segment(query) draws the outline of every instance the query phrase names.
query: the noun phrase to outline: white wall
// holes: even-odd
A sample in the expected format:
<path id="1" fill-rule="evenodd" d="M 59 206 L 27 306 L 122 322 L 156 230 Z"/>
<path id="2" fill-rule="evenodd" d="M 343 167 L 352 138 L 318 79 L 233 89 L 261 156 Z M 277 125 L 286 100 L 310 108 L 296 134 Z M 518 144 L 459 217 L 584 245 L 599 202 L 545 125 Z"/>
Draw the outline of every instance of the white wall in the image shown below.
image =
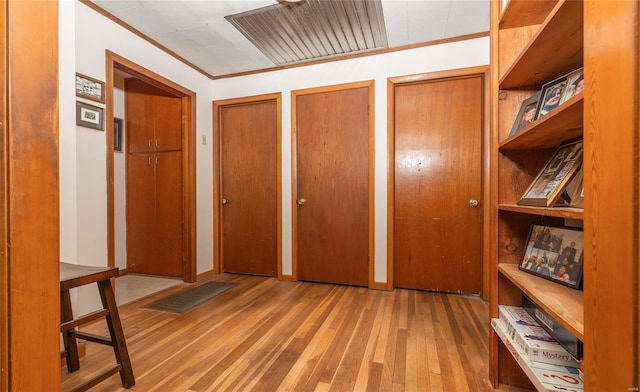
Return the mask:
<path id="1" fill-rule="evenodd" d="M 214 80 L 212 87 L 213 99 L 218 100 L 278 92 L 282 92 L 282 142 L 283 160 L 282 164 L 283 258 L 283 274 L 290 275 L 292 271 L 292 250 L 291 171 L 291 91 L 301 89 L 367 80 L 375 81 L 375 216 L 375 282 L 386 282 L 387 220 L 387 78 L 422 73 L 484 65 L 489 64 L 489 37 L 476 39 L 366 57 L 225 79 Z"/>
<path id="2" fill-rule="evenodd" d="M 109 50 L 196 93 L 196 128 L 197 140 L 201 140 L 201 135 L 206 135 L 207 140 L 211 140 L 212 128 L 211 101 L 211 80 L 77 1 L 71 0 L 61 0 L 59 4 L 60 118 L 60 196 L 61 222 L 61 260 L 90 265 L 107 265 L 107 232 L 106 133 L 75 125 L 75 102 L 74 77 L 77 72 L 102 81 L 106 81 L 105 51 Z M 197 272 L 201 273 L 212 269 L 213 256 L 212 173 L 212 145 L 195 144 L 196 166 L 197 246 Z M 93 306 L 89 304 L 80 306 L 80 312 Z M 96 291 L 87 288 L 87 298 L 93 296 L 90 292 Z M 81 294 L 82 302 L 92 302 Z"/>
<path id="3" fill-rule="evenodd" d="M 213 266 L 212 124 L 211 101 L 277 92 L 282 92 L 283 104 L 282 166 L 283 188 L 283 274 L 291 274 L 292 265 L 291 242 L 292 235 L 291 216 L 291 112 L 290 91 L 299 89 L 368 80 L 375 80 L 375 282 L 386 282 L 387 122 L 387 77 L 399 76 L 489 64 L 489 37 L 373 56 L 212 81 L 77 1 L 61 0 L 59 17 L 60 33 L 60 159 L 61 259 L 70 262 L 94 265 L 106 265 L 107 255 L 106 170 L 106 133 L 76 126 L 74 80 L 75 71 L 105 82 L 105 50 L 109 50 L 196 93 L 196 163 L 197 269 L 198 274 L 211 270 Z M 122 267 L 122 237 L 117 237 L 118 266 Z M 121 186 L 116 184 L 116 203 L 121 203 Z M 115 115 L 121 117 L 120 107 L 115 107 Z M 116 154 L 116 169 L 122 163 Z M 203 135 L 208 141 L 206 145 L 201 143 Z"/>

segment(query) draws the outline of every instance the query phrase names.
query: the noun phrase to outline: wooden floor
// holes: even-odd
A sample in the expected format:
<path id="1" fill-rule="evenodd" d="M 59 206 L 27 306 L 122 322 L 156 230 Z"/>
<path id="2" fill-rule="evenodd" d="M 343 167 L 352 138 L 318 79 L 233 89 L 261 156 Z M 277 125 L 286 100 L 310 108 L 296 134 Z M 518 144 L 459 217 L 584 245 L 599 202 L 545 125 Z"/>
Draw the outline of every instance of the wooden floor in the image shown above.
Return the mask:
<path id="1" fill-rule="evenodd" d="M 281 282 L 272 278 L 226 274 L 220 274 L 212 280 L 237 282 L 237 286 L 184 314 L 171 313 L 143 308 L 149 303 L 191 286 L 184 283 L 156 295 L 119 307 L 136 380 L 135 391 L 473 391 L 489 391 L 488 372 L 488 305 L 481 298 L 397 289 L 391 292 L 377 291 L 362 288 L 302 282 Z M 70 375 L 62 365 L 62 391 L 69 390 L 99 370 L 114 365 L 113 352 L 109 347 L 87 342 L 87 355 L 81 359 L 81 370 Z M 92 391 L 121 391 L 120 378 L 116 375 L 96 386 Z M 105 322 L 89 326 L 86 331 L 106 333 Z"/>

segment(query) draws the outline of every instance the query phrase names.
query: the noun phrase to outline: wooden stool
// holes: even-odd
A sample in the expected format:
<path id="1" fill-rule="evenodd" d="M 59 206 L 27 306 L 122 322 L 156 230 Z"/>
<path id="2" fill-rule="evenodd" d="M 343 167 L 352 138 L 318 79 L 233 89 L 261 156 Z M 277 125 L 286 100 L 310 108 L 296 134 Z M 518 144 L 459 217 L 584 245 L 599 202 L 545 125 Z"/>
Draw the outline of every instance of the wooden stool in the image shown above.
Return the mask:
<path id="1" fill-rule="evenodd" d="M 118 267 L 97 267 L 78 265 L 66 263 L 60 263 L 61 317 L 61 330 L 63 337 L 67 368 L 70 373 L 79 370 L 79 362 L 77 344 L 77 339 L 81 339 L 112 346 L 114 351 L 117 365 L 79 386 L 73 391 L 85 391 L 111 376 L 119 372 L 123 387 L 129 388 L 135 385 L 134 377 L 115 298 L 111 282 L 111 278 L 118 276 Z M 97 283 L 103 307 L 104 308 L 75 319 L 74 320 L 69 291 L 70 289 L 92 283 Z M 79 326 L 85 324 L 105 316 L 111 339 L 101 336 L 75 330 Z"/>

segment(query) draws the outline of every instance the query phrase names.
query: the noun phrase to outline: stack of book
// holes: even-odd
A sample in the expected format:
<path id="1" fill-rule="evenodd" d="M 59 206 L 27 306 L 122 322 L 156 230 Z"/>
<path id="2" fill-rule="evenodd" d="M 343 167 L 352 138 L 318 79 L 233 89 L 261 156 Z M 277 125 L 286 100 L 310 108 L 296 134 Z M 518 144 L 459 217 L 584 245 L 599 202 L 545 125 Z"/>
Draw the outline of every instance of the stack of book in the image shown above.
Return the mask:
<path id="1" fill-rule="evenodd" d="M 585 387 L 579 375 L 578 362 L 534 320 L 524 308 L 509 306 L 499 306 L 499 318 L 492 320 L 492 326 L 513 356 L 539 391 L 560 392 L 582 392 Z"/>

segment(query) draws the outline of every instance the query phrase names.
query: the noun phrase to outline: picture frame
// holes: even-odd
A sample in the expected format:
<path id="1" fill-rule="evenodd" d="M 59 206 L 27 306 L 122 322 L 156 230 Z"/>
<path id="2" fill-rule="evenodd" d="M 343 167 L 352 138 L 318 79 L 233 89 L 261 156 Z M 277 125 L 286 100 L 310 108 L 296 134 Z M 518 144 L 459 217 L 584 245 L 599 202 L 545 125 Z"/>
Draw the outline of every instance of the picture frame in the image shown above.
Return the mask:
<path id="1" fill-rule="evenodd" d="M 520 270 L 575 289 L 581 288 L 583 274 L 584 246 L 583 233 L 580 229 L 539 225 L 532 225 L 528 238 L 527 246 L 519 266 Z"/>
<path id="2" fill-rule="evenodd" d="M 541 95 L 536 112 L 536 120 L 540 118 L 559 106 L 567 83 L 568 74 L 567 76 L 566 74 L 543 85 L 541 91 Z"/>
<path id="3" fill-rule="evenodd" d="M 104 130 L 104 109 L 91 105 L 82 102 L 76 101 L 76 123 L 77 125 L 102 131 Z"/>
<path id="4" fill-rule="evenodd" d="M 570 207 L 577 208 L 584 208 L 584 178 L 581 172 L 579 175 L 579 180 L 575 189 L 572 195 L 571 200 Z"/>
<path id="5" fill-rule="evenodd" d="M 113 132 L 114 144 L 114 152 L 123 152 L 122 148 L 123 128 L 123 119 L 118 118 L 114 118 L 114 128 Z"/>
<path id="6" fill-rule="evenodd" d="M 539 90 L 538 92 L 525 100 L 522 103 L 511 130 L 509 136 L 512 136 L 518 132 L 518 131 L 534 121 L 536 115 L 537 105 L 540 98 L 541 93 Z"/>
<path id="7" fill-rule="evenodd" d="M 584 69 L 580 68 L 572 73 L 567 77 L 567 83 L 562 97 L 559 104 L 562 104 L 574 96 L 578 94 L 583 92 L 584 88 Z"/>
<path id="8" fill-rule="evenodd" d="M 87 99 L 102 103 L 105 103 L 105 83 L 96 79 L 90 77 L 76 72 L 76 96 Z"/>
<path id="9" fill-rule="evenodd" d="M 567 185 L 579 170 L 582 164 L 583 144 L 582 140 L 580 140 L 560 146 L 556 151 L 548 162 L 539 173 L 518 202 L 519 205 L 525 205 L 547 207 L 554 205 Z"/>

